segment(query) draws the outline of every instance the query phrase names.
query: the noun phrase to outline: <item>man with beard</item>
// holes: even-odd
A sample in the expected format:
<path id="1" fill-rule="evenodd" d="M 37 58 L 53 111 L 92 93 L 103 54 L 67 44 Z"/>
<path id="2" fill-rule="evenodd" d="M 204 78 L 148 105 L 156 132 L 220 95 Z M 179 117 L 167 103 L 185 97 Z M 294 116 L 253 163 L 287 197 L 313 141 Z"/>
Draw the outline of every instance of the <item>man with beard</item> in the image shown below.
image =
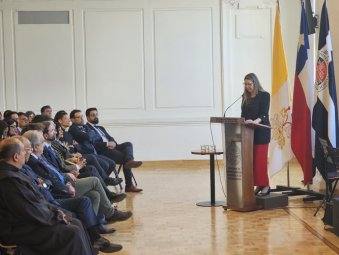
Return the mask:
<path id="1" fill-rule="evenodd" d="M 108 133 L 104 127 L 98 125 L 99 123 L 98 112 L 96 108 L 88 108 L 86 111 L 87 125 L 89 129 L 94 131 L 90 133 L 92 141 L 98 153 L 106 156 L 112 159 L 119 164 L 123 164 L 123 169 L 126 183 L 125 192 L 139 192 L 143 190 L 133 185 L 132 180 L 132 176 L 133 176 L 131 168 L 137 168 L 141 166 L 143 162 L 134 160 L 133 149 L 133 144 L 130 142 L 119 143 L 111 136 Z"/>

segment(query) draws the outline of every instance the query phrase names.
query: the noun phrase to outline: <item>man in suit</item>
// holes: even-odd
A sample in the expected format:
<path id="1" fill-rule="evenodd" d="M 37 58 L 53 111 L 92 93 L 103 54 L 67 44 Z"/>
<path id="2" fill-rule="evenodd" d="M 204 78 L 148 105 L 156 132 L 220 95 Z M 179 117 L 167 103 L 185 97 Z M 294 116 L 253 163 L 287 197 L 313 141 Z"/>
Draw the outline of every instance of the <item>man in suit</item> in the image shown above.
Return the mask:
<path id="1" fill-rule="evenodd" d="M 37 191 L 31 183 L 31 179 L 24 175 L 20 170 L 25 163 L 26 152 L 22 143 L 17 138 L 8 138 L 0 143 L 0 225 L 0 234 L 1 240 L 7 243 L 18 245 L 22 248 L 24 254 L 49 254 L 53 255 L 62 254 L 87 255 L 94 255 L 95 253 L 91 245 L 89 238 L 80 221 L 76 219 L 69 221 L 61 210 L 46 201 L 39 191 Z"/>
<path id="2" fill-rule="evenodd" d="M 106 151 L 101 149 L 99 144 L 101 139 L 89 125 L 84 125 L 84 121 L 83 116 L 80 110 L 76 109 L 70 113 L 72 124 L 69 129 L 69 131 L 73 137 L 80 145 L 83 151 L 90 153 L 98 154 L 103 157 L 108 158 L 122 164 L 126 161 L 123 154 L 129 155 L 131 159 L 129 163 L 135 164 L 132 167 L 139 167 L 143 162 L 133 160 L 133 148 L 130 142 L 126 144 L 127 153 L 120 153 L 116 150 L 118 156 L 120 155 L 121 157 L 113 157 L 111 153 L 113 149 L 106 153 L 102 153 Z M 124 172 L 126 184 L 125 191 L 128 192 L 138 192 L 143 191 L 132 184 L 132 175 L 131 166 L 124 164 Z"/>
<path id="3" fill-rule="evenodd" d="M 130 142 L 125 142 L 120 144 L 110 135 L 108 133 L 103 126 L 99 126 L 98 112 L 96 108 L 89 108 L 86 110 L 87 126 L 92 132 L 90 133 L 94 146 L 99 153 L 113 159 L 116 163 L 123 164 L 123 169 L 126 183 L 125 192 L 139 192 L 143 190 L 133 185 L 132 180 L 132 172 L 131 168 L 136 168 L 141 166 L 143 162 L 134 160 L 133 149 L 133 144 Z"/>
<path id="4" fill-rule="evenodd" d="M 23 112 L 19 112 L 18 115 L 18 123 L 17 130 L 18 128 L 18 132 L 20 135 L 22 130 L 28 123 L 28 116 Z"/>
<path id="5" fill-rule="evenodd" d="M 77 155 L 81 154 L 86 160 L 88 165 L 93 165 L 98 171 L 101 176 L 105 181 L 107 185 L 115 185 L 119 184 L 121 188 L 122 179 L 118 177 L 115 167 L 117 166 L 114 161 L 104 156 L 98 155 L 96 153 L 92 153 L 88 154 L 83 152 L 81 145 L 76 142 L 70 132 L 68 132 L 68 128 L 70 127 L 71 123 L 70 119 L 67 112 L 61 110 L 56 113 L 54 119 L 54 123 L 61 128 L 63 135 L 59 137 L 59 141 L 61 141 L 67 148 L 67 152 L 64 153 L 64 157 L 68 158 L 68 155 Z M 109 177 L 113 171 L 116 178 Z M 55 148 L 52 141 L 52 146 L 55 150 Z M 93 152 L 95 150 L 93 147 Z"/>
<path id="6" fill-rule="evenodd" d="M 46 106 L 42 106 L 40 111 L 41 113 L 41 115 L 46 116 L 50 118 L 52 118 L 52 109 L 50 105 L 44 105 Z"/>
<path id="7" fill-rule="evenodd" d="M 44 139 L 41 131 L 32 131 L 24 132 L 24 135 L 32 144 L 33 151 L 27 163 L 35 173 L 45 179 L 50 180 L 53 186 L 52 190 L 52 194 L 57 197 L 65 197 L 63 196 L 74 197 L 87 196 L 91 199 L 95 213 L 98 214 L 99 210 L 105 215 L 107 222 L 122 221 L 129 218 L 133 215 L 130 211 L 124 212 L 119 211 L 112 206 L 106 195 L 98 178 L 94 177 L 89 177 L 81 179 L 77 179 L 74 175 L 70 173 L 64 174 L 60 173 L 58 169 L 48 162 L 43 156 Z"/>
<path id="8" fill-rule="evenodd" d="M 100 236 L 99 232 L 105 229 L 104 233 L 111 233 L 115 232 L 115 229 L 110 229 L 103 225 L 99 225 L 98 219 L 93 209 L 91 201 L 88 197 L 84 197 L 61 199 L 54 199 L 48 188 L 51 184 L 51 182 L 38 177 L 34 172 L 29 166 L 25 164 L 20 170 L 22 172 L 30 178 L 34 187 L 41 193 L 48 202 L 67 213 L 71 212 L 73 216 L 74 215 L 79 219 L 80 219 L 84 226 L 85 226 L 88 233 L 91 241 L 95 250 L 104 252 L 109 253 L 118 251 L 122 249 L 122 246 L 118 244 L 113 244 L 105 238 Z M 15 136 L 19 141 L 23 143 L 26 152 L 25 161 L 27 162 L 32 152 L 31 144 L 28 139 L 22 136 Z"/>
<path id="9" fill-rule="evenodd" d="M 101 183 L 104 190 L 109 199 L 115 202 L 119 202 L 123 200 L 126 196 L 125 194 L 117 194 L 111 191 L 107 188 L 106 183 L 98 171 L 96 167 L 86 164 L 86 159 L 79 160 L 76 164 L 66 164 L 65 159 L 55 150 L 55 146 L 60 149 L 64 146 L 56 140 L 56 131 L 54 122 L 50 121 L 41 123 L 44 125 L 43 134 L 45 141 L 45 145 L 43 154 L 48 161 L 58 169 L 65 173 L 72 173 L 80 179 L 85 178 L 90 176 L 94 176 L 98 178 Z"/>

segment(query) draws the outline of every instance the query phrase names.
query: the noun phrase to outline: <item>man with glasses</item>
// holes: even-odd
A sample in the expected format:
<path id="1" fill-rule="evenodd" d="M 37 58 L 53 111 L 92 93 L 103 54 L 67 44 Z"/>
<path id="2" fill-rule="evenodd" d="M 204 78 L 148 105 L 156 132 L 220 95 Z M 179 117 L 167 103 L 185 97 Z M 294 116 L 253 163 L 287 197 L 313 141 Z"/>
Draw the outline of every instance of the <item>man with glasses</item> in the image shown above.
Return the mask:
<path id="1" fill-rule="evenodd" d="M 64 214 L 61 210 L 47 202 L 43 197 L 33 186 L 30 179 L 20 171 L 26 160 L 26 152 L 22 143 L 17 138 L 8 138 L 0 143 L 0 226 L 0 237 L 3 242 L 11 244 L 19 245 L 24 254 L 48 254 L 53 255 L 62 254 L 85 255 L 91 255 L 95 254 L 88 237 L 81 223 L 76 218 L 69 222 L 65 219 Z"/>
<path id="2" fill-rule="evenodd" d="M 23 112 L 19 112 L 18 115 L 18 123 L 17 130 L 18 128 L 18 132 L 20 135 L 22 130 L 29 122 L 28 116 Z"/>

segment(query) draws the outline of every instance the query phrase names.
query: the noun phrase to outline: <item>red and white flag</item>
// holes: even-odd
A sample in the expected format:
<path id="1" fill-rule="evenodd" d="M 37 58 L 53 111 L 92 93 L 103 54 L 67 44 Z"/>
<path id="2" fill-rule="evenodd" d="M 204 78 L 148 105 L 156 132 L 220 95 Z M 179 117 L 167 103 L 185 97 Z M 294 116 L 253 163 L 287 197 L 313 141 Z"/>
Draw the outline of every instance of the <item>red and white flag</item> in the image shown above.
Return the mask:
<path id="1" fill-rule="evenodd" d="M 308 32 L 306 14 L 303 1 L 302 0 L 300 32 L 297 55 L 295 79 L 293 98 L 292 117 L 291 142 L 292 149 L 301 167 L 304 174 L 304 186 L 311 181 L 313 177 L 312 154 L 312 139 L 311 120 L 314 97 L 314 86 L 311 74 L 311 64 L 309 54 L 310 49 L 309 47 Z"/>

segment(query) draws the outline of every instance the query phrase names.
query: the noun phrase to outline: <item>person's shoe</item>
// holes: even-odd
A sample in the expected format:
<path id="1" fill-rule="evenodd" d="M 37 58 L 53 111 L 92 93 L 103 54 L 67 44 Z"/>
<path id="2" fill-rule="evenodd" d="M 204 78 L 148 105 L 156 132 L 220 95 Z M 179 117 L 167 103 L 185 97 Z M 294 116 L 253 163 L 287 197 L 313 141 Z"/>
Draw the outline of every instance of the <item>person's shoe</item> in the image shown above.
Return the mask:
<path id="1" fill-rule="evenodd" d="M 112 253 L 120 251 L 123 248 L 122 245 L 118 244 L 110 243 L 110 245 L 108 246 L 103 247 L 99 248 L 100 251 L 104 253 Z"/>
<path id="2" fill-rule="evenodd" d="M 123 182 L 123 179 L 121 178 L 115 178 L 109 177 L 109 178 L 105 180 L 106 185 L 109 185 L 114 186 L 118 185 Z"/>
<path id="3" fill-rule="evenodd" d="M 116 209 L 111 217 L 106 217 L 107 222 L 111 223 L 119 221 L 124 221 L 131 217 L 132 216 L 132 212 L 131 211 L 127 211 L 125 212 L 119 211 Z"/>
<path id="4" fill-rule="evenodd" d="M 264 186 L 260 192 L 257 196 L 261 197 L 266 196 L 270 194 L 270 186 L 265 186 L 265 188 Z"/>
<path id="5" fill-rule="evenodd" d="M 108 234 L 113 233 L 117 230 L 116 229 L 112 228 L 110 228 L 102 224 L 101 223 L 98 227 L 99 233 L 102 234 Z"/>
<path id="6" fill-rule="evenodd" d="M 262 186 L 257 186 L 254 192 L 256 196 L 263 188 Z"/>
<path id="7" fill-rule="evenodd" d="M 126 194 L 122 193 L 121 194 L 117 194 L 113 192 L 109 192 L 111 193 L 107 194 L 108 199 L 113 203 L 117 203 L 125 199 L 126 198 Z"/>
<path id="8" fill-rule="evenodd" d="M 132 185 L 130 186 L 126 186 L 125 188 L 125 192 L 140 192 L 144 190 L 136 187 L 137 186 Z"/>
<path id="9" fill-rule="evenodd" d="M 122 246 L 118 244 L 116 244 L 110 243 L 110 241 L 103 237 L 101 237 L 93 243 L 93 247 L 95 251 L 99 250 L 99 251 L 107 253 L 111 253 L 119 251 L 122 249 Z"/>
<path id="10" fill-rule="evenodd" d="M 137 168 L 141 166 L 143 162 L 142 161 L 138 161 L 130 160 L 124 164 L 125 168 Z"/>

